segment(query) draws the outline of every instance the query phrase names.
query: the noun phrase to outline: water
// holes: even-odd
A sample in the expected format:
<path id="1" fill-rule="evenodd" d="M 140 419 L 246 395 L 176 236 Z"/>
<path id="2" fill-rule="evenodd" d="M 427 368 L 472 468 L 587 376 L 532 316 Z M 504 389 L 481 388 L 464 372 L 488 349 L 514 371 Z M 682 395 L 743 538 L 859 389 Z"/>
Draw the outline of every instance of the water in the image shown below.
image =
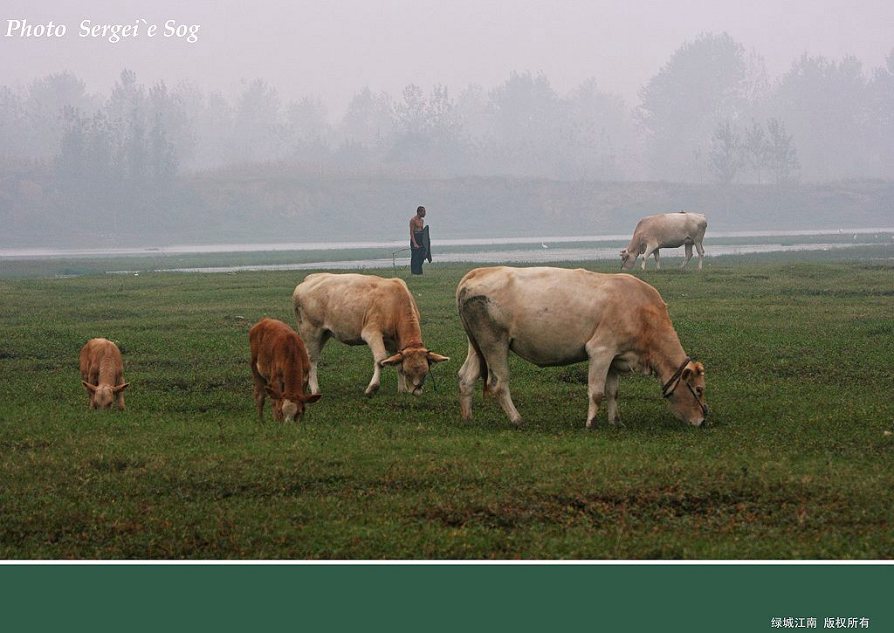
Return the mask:
<path id="1" fill-rule="evenodd" d="M 538 250 L 484 250 L 479 252 L 445 253 L 438 255 L 434 261 L 440 263 L 511 263 L 525 264 L 604 260 L 619 260 L 617 248 L 576 248 L 556 249 L 551 248 Z M 404 256 L 393 259 L 389 258 L 316 262 L 301 262 L 286 264 L 258 264 L 234 266 L 173 268 L 158 269 L 153 272 L 218 273 L 232 273 L 242 271 L 253 271 L 386 269 L 395 266 L 406 269 L 410 260 Z M 818 250 L 830 250 L 865 244 L 828 244 L 796 244 L 792 245 L 764 244 L 725 246 L 711 246 L 710 256 Z M 661 255 L 666 267 L 680 266 L 683 248 L 664 251 L 674 255 Z M 109 271 L 113 274 L 126 274 L 138 271 Z M 694 254 L 690 266 L 697 265 L 697 258 Z M 651 257 L 647 268 L 654 268 L 654 261 Z M 640 266 L 641 259 L 635 265 Z"/>
<path id="2" fill-rule="evenodd" d="M 37 247 L 19 248 L 0 248 L 0 258 L 42 259 L 53 258 L 84 258 L 229 253 L 367 249 L 382 249 L 391 252 L 407 249 L 407 240 L 393 241 L 339 242 L 294 242 L 178 245 L 159 247 L 139 247 L 88 249 L 64 249 Z M 459 246 L 483 246 L 488 247 L 505 245 L 544 244 L 548 245 L 575 242 L 628 242 L 630 234 L 618 235 L 567 236 L 436 239 L 438 249 Z M 726 238 L 770 237 L 796 237 L 830 235 L 865 235 L 883 233 L 894 233 L 894 228 L 864 228 L 858 229 L 774 231 L 775 230 L 748 231 L 710 232 L 707 237 L 708 241 Z"/>
<path id="3" fill-rule="evenodd" d="M 382 251 L 382 257 L 367 259 L 336 259 L 332 261 L 307 261 L 307 254 L 299 262 L 279 264 L 254 264 L 234 266 L 158 267 L 156 272 L 231 273 L 240 271 L 377 269 L 408 266 L 409 254 L 405 241 L 356 242 L 246 243 L 242 244 L 182 245 L 154 248 L 81 249 L 0 249 L 0 259 L 102 258 L 107 257 L 152 256 L 161 257 L 192 254 L 223 254 L 230 253 L 328 251 L 365 249 Z M 618 261 L 619 244 L 627 244 L 628 235 L 604 235 L 600 236 L 555 236 L 524 238 L 477 238 L 438 240 L 435 245 L 435 260 L 439 263 L 480 263 L 491 262 L 538 264 L 599 260 Z M 894 240 L 894 228 L 874 229 L 720 232 L 708 235 L 707 256 L 753 254 L 779 252 L 828 250 L 880 243 L 879 240 Z M 852 235 L 849 241 L 814 243 L 807 241 L 797 242 L 798 237 Z M 679 266 L 684 249 L 664 249 L 662 257 L 668 267 Z M 756 237 L 755 243 L 723 244 L 723 239 L 738 241 Z M 768 238 L 784 238 L 785 243 L 758 241 Z M 138 272 L 133 270 L 109 271 L 118 274 Z M 865 241 L 870 235 L 875 242 Z M 647 265 L 654 267 L 654 260 Z M 586 247 L 581 243 L 593 243 Z"/>

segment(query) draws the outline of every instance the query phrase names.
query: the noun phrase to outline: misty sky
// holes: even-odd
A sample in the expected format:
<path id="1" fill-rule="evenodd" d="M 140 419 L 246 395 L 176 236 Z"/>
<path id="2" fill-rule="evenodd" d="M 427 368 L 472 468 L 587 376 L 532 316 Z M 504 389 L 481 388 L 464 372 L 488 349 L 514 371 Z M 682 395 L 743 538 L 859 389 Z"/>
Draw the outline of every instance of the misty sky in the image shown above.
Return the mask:
<path id="1" fill-rule="evenodd" d="M 107 93 L 124 66 L 135 71 L 140 82 L 192 80 L 205 89 L 219 89 L 229 95 L 240 89 L 240 81 L 261 77 L 275 86 L 285 101 L 309 95 L 320 96 L 336 116 L 343 110 L 351 96 L 364 86 L 399 97 L 404 86 L 413 82 L 427 90 L 435 83 L 446 84 L 454 95 L 471 82 L 490 88 L 502 83 L 512 71 L 542 71 L 561 95 L 592 76 L 603 90 L 618 93 L 635 104 L 637 90 L 654 75 L 682 43 L 704 32 L 724 32 L 765 58 L 771 78 L 783 73 L 804 52 L 838 58 L 852 53 L 862 61 L 866 71 L 881 65 L 894 46 L 894 3 L 889 0 L 776 0 L 747 3 L 710 0 L 643 1 L 521 0 L 498 2 L 490 0 L 339 0 L 332 2 L 224 1 L 120 0 L 65 2 L 58 0 L 4 0 L 0 5 L 0 84 L 16 85 L 53 72 L 69 69 L 85 81 L 89 91 Z M 141 18 L 161 26 L 167 20 L 201 25 L 197 44 L 164 37 L 126 39 L 115 44 L 78 37 L 78 25 L 85 18 L 97 23 L 131 23 Z M 69 28 L 62 39 L 6 37 L 7 20 L 24 18 L 35 24 L 53 20 Z"/>

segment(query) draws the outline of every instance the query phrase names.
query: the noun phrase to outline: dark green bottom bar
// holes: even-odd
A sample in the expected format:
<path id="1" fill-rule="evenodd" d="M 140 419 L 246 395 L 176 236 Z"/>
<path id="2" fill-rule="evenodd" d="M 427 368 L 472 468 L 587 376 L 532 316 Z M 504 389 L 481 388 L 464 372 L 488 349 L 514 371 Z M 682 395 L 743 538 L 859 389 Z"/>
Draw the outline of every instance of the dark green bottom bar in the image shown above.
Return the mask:
<path id="1" fill-rule="evenodd" d="M 336 631 L 370 630 L 405 631 L 679 631 L 756 632 L 789 629 L 894 631 L 893 565 L 769 565 L 515 566 L 356 565 L 338 566 L 273 565 L 134 565 L 112 566 L 0 565 L 0 601 L 5 631 L 134 630 L 159 631 L 196 630 L 264 631 L 269 630 Z"/>

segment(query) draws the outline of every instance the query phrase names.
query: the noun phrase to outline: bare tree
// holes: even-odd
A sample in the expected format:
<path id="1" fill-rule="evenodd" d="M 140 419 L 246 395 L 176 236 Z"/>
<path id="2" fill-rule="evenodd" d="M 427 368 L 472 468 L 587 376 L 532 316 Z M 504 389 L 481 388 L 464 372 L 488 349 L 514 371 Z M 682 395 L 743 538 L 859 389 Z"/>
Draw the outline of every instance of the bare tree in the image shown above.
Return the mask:
<path id="1" fill-rule="evenodd" d="M 768 145 L 767 136 L 763 128 L 756 120 L 752 120 L 751 126 L 745 130 L 743 148 L 746 164 L 756 176 L 758 184 L 761 184 L 763 171 L 767 165 L 768 157 Z"/>
<path id="2" fill-rule="evenodd" d="M 716 180 L 723 185 L 729 185 L 735 178 L 744 161 L 744 149 L 739 135 L 728 120 L 718 124 L 714 131 L 709 152 L 709 163 Z"/>
<path id="3" fill-rule="evenodd" d="M 767 121 L 768 137 L 767 155 L 768 159 L 767 163 L 771 174 L 776 184 L 781 185 L 795 181 L 800 167 L 797 152 L 793 142 L 793 137 L 787 133 L 784 124 L 777 119 L 772 118 Z"/>

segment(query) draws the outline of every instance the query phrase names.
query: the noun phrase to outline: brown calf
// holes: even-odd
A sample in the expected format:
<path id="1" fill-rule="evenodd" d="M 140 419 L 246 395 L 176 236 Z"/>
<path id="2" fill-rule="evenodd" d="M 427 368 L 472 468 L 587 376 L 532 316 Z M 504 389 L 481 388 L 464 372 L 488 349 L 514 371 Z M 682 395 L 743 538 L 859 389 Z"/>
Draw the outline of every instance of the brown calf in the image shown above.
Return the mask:
<path id="1" fill-rule="evenodd" d="M 90 407 L 94 409 L 109 409 L 113 403 L 117 398 L 117 408 L 121 411 L 125 410 L 124 391 L 130 384 L 123 381 L 123 365 L 120 351 L 114 343 L 104 338 L 95 338 L 88 341 L 82 348 L 80 352 L 80 371 L 83 385 L 87 391 L 90 398 Z"/>
<path id="2" fill-rule="evenodd" d="M 254 396 L 259 419 L 263 419 L 263 410 L 266 394 L 273 398 L 273 416 L 278 421 L 299 421 L 304 412 L 305 405 L 320 400 L 320 394 L 305 395 L 309 362 L 307 352 L 301 338 L 287 325 L 279 320 L 264 318 L 252 327 L 249 333 L 251 353 L 251 367 L 254 380 Z"/>

